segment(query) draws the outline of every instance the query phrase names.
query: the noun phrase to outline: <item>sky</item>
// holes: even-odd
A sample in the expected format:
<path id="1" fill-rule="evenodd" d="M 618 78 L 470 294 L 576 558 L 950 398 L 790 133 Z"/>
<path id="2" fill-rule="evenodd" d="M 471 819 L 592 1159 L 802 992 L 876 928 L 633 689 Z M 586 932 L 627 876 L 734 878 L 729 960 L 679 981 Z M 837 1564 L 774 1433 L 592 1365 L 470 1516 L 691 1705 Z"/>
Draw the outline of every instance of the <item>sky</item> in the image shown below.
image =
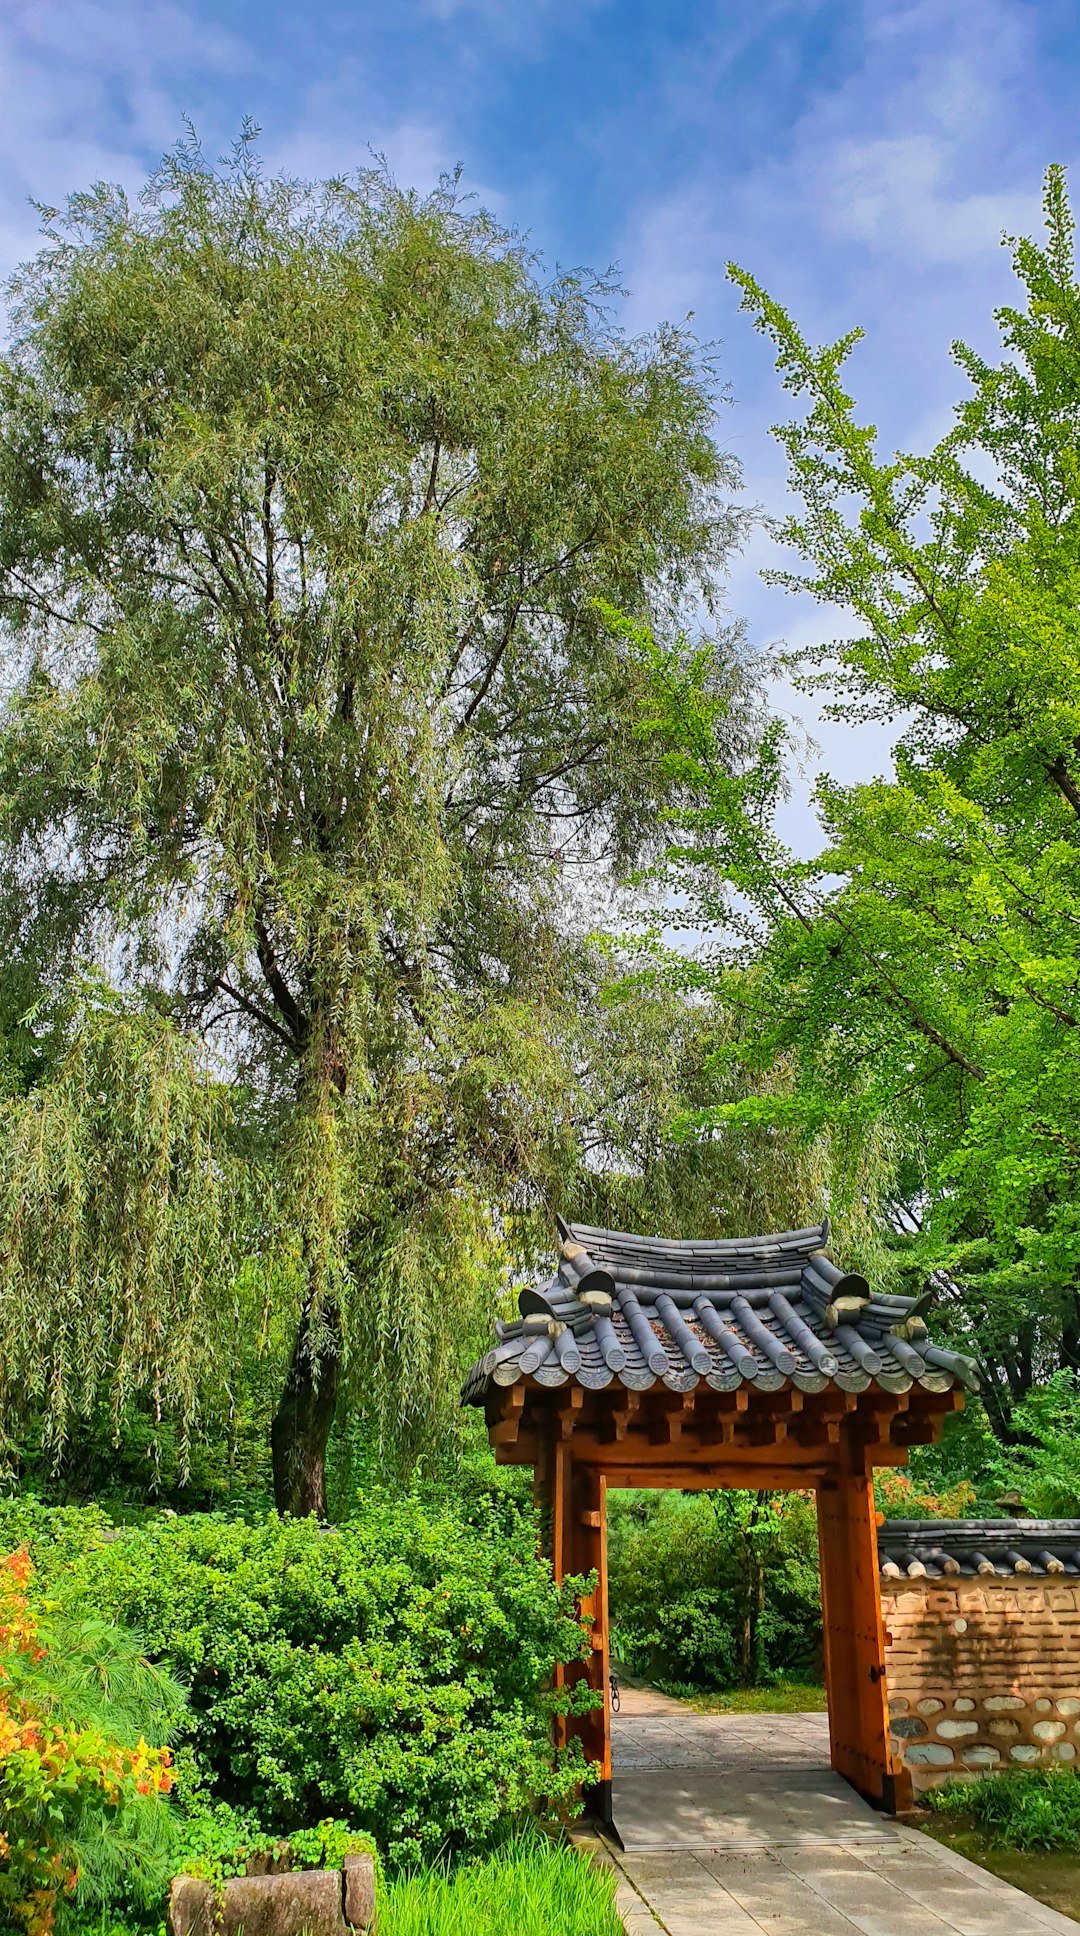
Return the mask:
<path id="1" fill-rule="evenodd" d="M 624 327 L 635 333 L 692 314 L 698 335 L 716 344 L 732 403 L 722 411 L 717 436 L 742 464 L 747 497 L 774 513 L 784 510 L 784 470 L 768 428 L 786 412 L 767 346 L 741 311 L 724 269 L 731 258 L 753 272 L 818 342 L 860 324 L 867 334 L 850 369 L 855 395 L 889 447 L 920 449 L 942 432 L 963 389 L 948 352 L 956 336 L 992 351 L 994 305 L 1009 299 L 1012 278 L 1001 234 L 1036 230 L 1046 165 L 1074 162 L 1079 141 L 1080 11 L 1075 0 L 349 0 L 0 0 L 0 274 L 35 247 L 34 202 L 54 203 L 101 177 L 136 188 L 189 118 L 212 155 L 227 149 L 247 115 L 261 125 L 266 163 L 303 175 L 341 174 L 383 153 L 400 183 L 424 187 L 460 163 L 464 182 L 507 223 L 524 230 L 551 266 L 619 267 Z M 820 763 L 839 778 L 865 778 L 888 765 L 888 732 L 823 722 L 810 702 L 781 685 L 774 696 L 817 740 L 785 814 L 784 832 L 804 852 L 816 845 L 806 786 Z M 759 582 L 759 569 L 779 556 L 763 530 L 732 568 L 728 598 L 758 647 L 807 643 L 838 630 L 826 613 Z"/>

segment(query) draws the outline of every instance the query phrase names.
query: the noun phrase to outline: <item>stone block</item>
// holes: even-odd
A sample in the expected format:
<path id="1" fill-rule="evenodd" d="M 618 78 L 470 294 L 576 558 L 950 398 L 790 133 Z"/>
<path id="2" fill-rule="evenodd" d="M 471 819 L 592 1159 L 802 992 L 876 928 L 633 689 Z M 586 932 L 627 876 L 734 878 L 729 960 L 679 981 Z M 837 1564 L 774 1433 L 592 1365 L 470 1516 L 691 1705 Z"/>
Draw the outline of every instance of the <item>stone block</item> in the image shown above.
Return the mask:
<path id="1" fill-rule="evenodd" d="M 1023 1709 L 1027 1704 L 1022 1697 L 1013 1695 L 992 1695 L 984 1699 L 983 1706 L 988 1712 L 996 1713 Z"/>
<path id="2" fill-rule="evenodd" d="M 1067 1762 L 1074 1760 L 1077 1752 L 1074 1744 L 1067 1742 L 1057 1742 L 1052 1749 L 1052 1754 L 1057 1760 Z"/>
<path id="3" fill-rule="evenodd" d="M 945 1704 L 943 1700 L 933 1697 L 929 1697 L 920 1700 L 917 1705 L 919 1713 L 923 1715 L 932 1715 L 943 1711 Z"/>
<path id="4" fill-rule="evenodd" d="M 203 1880 L 185 1876 L 175 1878 L 171 1888 L 167 1923 L 169 1936 L 350 1936 L 350 1930 L 374 1932 L 374 1878 L 371 1857 L 351 1857 L 342 1870 L 315 1870 L 232 1878 L 218 1890 Z"/>
<path id="5" fill-rule="evenodd" d="M 976 1705 L 975 1701 L 969 1697 L 965 1697 L 961 1696 L 956 1698 L 953 1705 L 955 1713 L 969 1713 L 973 1711 Z"/>
<path id="6" fill-rule="evenodd" d="M 969 1737 L 979 1732 L 979 1725 L 977 1721 L 971 1720 L 959 1720 L 947 1719 L 937 1723 L 936 1732 L 940 1739 L 957 1740 Z"/>
<path id="7" fill-rule="evenodd" d="M 1066 1723 L 1059 1721 L 1052 1721 L 1040 1720 L 1033 1725 L 1031 1731 L 1033 1739 L 1041 1743 L 1049 1743 L 1059 1739 L 1066 1733 Z"/>
<path id="8" fill-rule="evenodd" d="M 1019 1734 L 1020 1730 L 1017 1722 L 1010 1720 L 999 1720 L 990 1721 L 987 1731 L 997 1739 L 1005 1741 L 1014 1740 Z"/>
<path id="9" fill-rule="evenodd" d="M 901 1740 L 907 1740 L 925 1736 L 928 1732 L 928 1727 L 926 1722 L 916 1716 L 899 1716 L 895 1719 L 890 1719 L 890 1731 Z"/>
<path id="10" fill-rule="evenodd" d="M 1059 1698 L 1056 1704 L 1059 1713 L 1070 1717 L 1080 1714 L 1080 1696 L 1072 1695 L 1066 1695 Z"/>
<path id="11" fill-rule="evenodd" d="M 973 1768 L 992 1767 L 1000 1761 L 1000 1752 L 996 1747 L 984 1744 L 976 1744 L 963 1749 L 962 1760 L 965 1766 Z"/>
<path id="12" fill-rule="evenodd" d="M 344 1884 L 344 1914 L 346 1923 L 353 1929 L 366 1932 L 375 1930 L 375 1883 L 374 1858 L 368 1854 L 346 1856 L 343 1864 Z"/>
<path id="13" fill-rule="evenodd" d="M 1009 1753 L 1012 1760 L 1023 1763 L 1030 1763 L 1040 1760 L 1040 1749 L 1031 1743 L 1017 1743 L 1010 1748 Z"/>
<path id="14" fill-rule="evenodd" d="M 209 1882 L 195 1877 L 180 1875 L 173 1879 L 170 1890 L 167 1919 L 169 1936 L 213 1936 L 216 1899 L 215 1890 Z"/>
<path id="15" fill-rule="evenodd" d="M 341 1871 L 314 1870 L 278 1876 L 238 1878 L 226 1884 L 221 1936 L 269 1936 L 344 1936 Z"/>
<path id="16" fill-rule="evenodd" d="M 954 1754 L 952 1749 L 940 1743 L 930 1742 L 915 1744 L 905 1750 L 905 1762 L 919 1766 L 924 1765 L 938 1767 L 950 1766 L 954 1764 Z"/>

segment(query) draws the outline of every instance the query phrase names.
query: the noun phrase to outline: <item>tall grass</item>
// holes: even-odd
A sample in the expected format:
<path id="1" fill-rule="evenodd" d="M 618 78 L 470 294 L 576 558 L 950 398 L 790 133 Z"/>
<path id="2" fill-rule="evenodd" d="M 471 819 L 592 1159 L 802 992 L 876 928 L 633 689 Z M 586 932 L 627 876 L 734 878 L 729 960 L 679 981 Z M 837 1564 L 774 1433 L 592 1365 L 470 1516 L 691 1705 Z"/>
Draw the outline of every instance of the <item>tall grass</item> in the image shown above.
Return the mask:
<path id="1" fill-rule="evenodd" d="M 534 1833 L 522 1836 L 487 1859 L 449 1870 L 432 1867 L 383 1882 L 379 1903 L 379 1936 L 625 1936 L 614 1904 L 616 1877 L 571 1849 L 557 1845 Z"/>
<path id="2" fill-rule="evenodd" d="M 967 1816 L 992 1846 L 1020 1849 L 1066 1850 L 1080 1851 L 1080 1776 L 1070 1768 L 1050 1766 L 993 1774 L 971 1783 L 950 1783 L 930 1792 L 926 1798 L 935 1812 Z"/>

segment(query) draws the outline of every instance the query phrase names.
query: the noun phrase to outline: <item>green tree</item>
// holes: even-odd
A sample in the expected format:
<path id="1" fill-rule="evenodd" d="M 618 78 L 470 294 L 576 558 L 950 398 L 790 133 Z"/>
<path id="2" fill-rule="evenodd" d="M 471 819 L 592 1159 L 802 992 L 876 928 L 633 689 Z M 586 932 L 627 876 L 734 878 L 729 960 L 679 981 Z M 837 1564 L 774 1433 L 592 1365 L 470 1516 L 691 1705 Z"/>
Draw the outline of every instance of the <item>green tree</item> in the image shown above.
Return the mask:
<path id="1" fill-rule="evenodd" d="M 261 176 L 249 135 L 228 165 L 212 169 L 190 144 L 166 160 L 137 204 L 101 185 L 48 217 L 44 249 L 12 282 L 12 342 L 0 372 L 0 603 L 14 679 L 0 734 L 1 945 L 51 992 L 95 962 L 184 1035 L 193 1063 L 244 1085 L 273 1140 L 277 1216 L 299 1265 L 295 1323 L 273 1437 L 276 1496 L 283 1509 L 324 1510 L 324 1448 L 344 1381 L 357 1381 L 387 1442 L 411 1444 L 447 1386 L 447 1353 L 490 1281 L 507 1220 L 565 1160 L 576 1135 L 573 1039 L 585 976 L 576 885 L 643 854 L 655 839 L 662 778 L 654 748 L 634 733 L 643 670 L 595 610 L 599 590 L 665 631 L 688 600 L 714 601 L 717 573 L 740 527 L 724 498 L 735 474 L 713 443 L 714 371 L 691 337 L 672 329 L 629 343 L 608 320 L 609 286 L 572 275 L 545 281 L 517 238 L 462 201 L 452 180 L 425 199 L 399 192 L 382 172 L 311 186 Z M 120 1215 L 103 1235 L 130 1259 L 139 1225 Z"/>
<path id="2" fill-rule="evenodd" d="M 758 326 L 773 339 L 782 380 L 806 411 L 779 432 L 799 507 L 779 533 L 799 562 L 771 577 L 844 615 L 843 631 L 792 663 L 799 678 L 832 694 L 830 712 L 853 730 L 869 716 L 897 723 L 894 776 L 856 787 L 824 778 L 816 789 L 826 851 L 801 864 L 776 839 L 774 811 L 784 776 L 784 735 L 775 727 L 762 758 L 740 781 L 719 764 L 715 702 L 692 666 L 643 641 L 657 672 L 653 731 L 666 750 L 670 779 L 695 795 L 695 811 L 678 817 L 666 873 L 686 891 L 692 915 L 720 934 L 709 987 L 740 1020 L 739 1058 L 748 1069 L 789 1069 L 790 1087 L 772 1100 L 743 1099 L 697 1119 L 699 1131 L 764 1118 L 831 1132 L 854 1157 L 875 1135 L 885 1156 L 876 1208 L 898 1251 L 897 1267 L 931 1277 L 943 1295 L 948 1320 L 982 1362 L 991 1414 L 999 1432 L 1031 1384 L 1080 1360 L 1080 1148 L 1074 1120 L 1080 1061 L 1080 647 L 1077 598 L 1080 532 L 1080 302 L 1063 174 L 1047 175 L 1045 240 L 1011 244 L 1023 304 L 998 311 L 1003 357 L 994 365 L 958 344 L 954 355 L 971 388 L 950 431 L 927 456 L 882 456 L 844 386 L 844 364 L 860 332 L 818 352 L 747 273 L 731 271 Z"/>

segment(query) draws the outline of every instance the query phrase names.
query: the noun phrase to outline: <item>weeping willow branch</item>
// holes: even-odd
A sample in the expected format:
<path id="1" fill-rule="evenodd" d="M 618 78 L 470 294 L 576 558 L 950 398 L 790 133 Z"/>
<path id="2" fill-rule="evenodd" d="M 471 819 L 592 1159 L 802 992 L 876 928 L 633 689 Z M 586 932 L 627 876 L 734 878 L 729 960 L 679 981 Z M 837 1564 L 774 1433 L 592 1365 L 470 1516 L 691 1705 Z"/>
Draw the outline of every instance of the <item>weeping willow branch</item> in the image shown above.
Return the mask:
<path id="1" fill-rule="evenodd" d="M 202 1409 L 229 1401 L 242 1315 L 237 1279 L 246 1262 L 278 1241 L 271 1180 L 243 1141 L 233 1098 L 197 1064 L 190 1042 L 161 1017 L 111 1008 L 92 1008 L 75 1019 L 51 1075 L 28 1093 L 0 1104 L 0 1445 L 11 1440 L 31 1407 L 43 1416 L 46 1445 L 57 1457 L 74 1424 L 107 1401 L 117 1430 L 129 1401 L 145 1403 L 158 1423 L 166 1413 L 181 1426 L 183 1464 L 193 1423 Z"/>

